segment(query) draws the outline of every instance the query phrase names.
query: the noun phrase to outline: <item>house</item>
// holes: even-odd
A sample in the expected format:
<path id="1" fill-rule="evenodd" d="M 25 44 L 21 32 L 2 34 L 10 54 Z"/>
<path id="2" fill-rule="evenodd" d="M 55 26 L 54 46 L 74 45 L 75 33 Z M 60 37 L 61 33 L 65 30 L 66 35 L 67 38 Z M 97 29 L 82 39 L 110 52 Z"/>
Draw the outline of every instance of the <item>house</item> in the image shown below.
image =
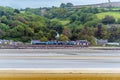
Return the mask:
<path id="1" fill-rule="evenodd" d="M 44 8 L 42 9 L 41 10 L 41 14 L 44 16 L 46 13 L 47 12 L 45 8 Z"/>
<path id="2" fill-rule="evenodd" d="M 99 39 L 101 40 L 97 40 L 97 45 L 105 46 L 108 42 L 108 40 Z"/>
<path id="3" fill-rule="evenodd" d="M 78 45 L 82 47 L 88 47 L 90 44 L 91 43 L 86 40 L 78 40 L 77 42 L 76 40 L 76 45 Z"/>
<path id="4" fill-rule="evenodd" d="M 24 43 L 19 41 L 17 42 L 13 42 L 12 45 L 14 45 L 19 46 L 24 44 Z"/>
<path id="5" fill-rule="evenodd" d="M 3 45 L 5 45 L 10 44 L 11 40 L 0 40 L 0 44 Z"/>

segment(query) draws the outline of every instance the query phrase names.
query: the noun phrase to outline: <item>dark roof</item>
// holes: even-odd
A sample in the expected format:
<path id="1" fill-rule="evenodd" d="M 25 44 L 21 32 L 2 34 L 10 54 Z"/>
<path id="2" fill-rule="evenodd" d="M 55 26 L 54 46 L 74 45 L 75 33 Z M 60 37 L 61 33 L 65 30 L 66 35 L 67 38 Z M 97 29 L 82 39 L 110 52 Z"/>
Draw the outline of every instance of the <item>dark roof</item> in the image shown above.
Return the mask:
<path id="1" fill-rule="evenodd" d="M 88 43 L 88 41 L 86 40 L 79 40 L 80 43 Z"/>
<path id="2" fill-rule="evenodd" d="M 79 40 L 76 42 L 85 43 L 90 43 L 86 40 Z"/>
<path id="3" fill-rule="evenodd" d="M 108 43 L 108 40 L 104 40 L 100 39 L 102 40 L 97 40 L 98 43 Z"/>
<path id="4" fill-rule="evenodd" d="M 41 41 L 39 40 L 32 40 L 31 42 L 35 43 L 39 43 Z"/>

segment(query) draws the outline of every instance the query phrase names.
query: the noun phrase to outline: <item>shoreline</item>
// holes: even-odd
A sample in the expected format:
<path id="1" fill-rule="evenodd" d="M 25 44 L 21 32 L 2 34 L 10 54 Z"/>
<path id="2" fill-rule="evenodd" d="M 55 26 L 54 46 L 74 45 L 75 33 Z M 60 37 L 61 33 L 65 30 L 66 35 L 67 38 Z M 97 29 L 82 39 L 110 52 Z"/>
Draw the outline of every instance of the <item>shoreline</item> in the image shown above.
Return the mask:
<path id="1" fill-rule="evenodd" d="M 31 49 L 35 50 L 39 49 L 44 50 L 42 49 L 49 50 L 55 50 L 64 49 L 62 50 L 69 49 L 74 49 L 72 50 L 77 49 L 85 50 L 84 49 L 98 50 L 120 50 L 120 47 L 40 47 L 42 48 L 36 47 L 28 47 L 26 48 L 22 47 L 24 48 L 20 47 L 18 48 L 0 48 L 0 50 L 9 49 L 13 50 L 16 49 L 24 49 L 22 50 Z"/>
<path id="2" fill-rule="evenodd" d="M 19 46 L 13 45 L 0 45 L 0 49 L 87 49 L 100 50 L 120 50 L 120 45 L 119 47 L 115 46 L 117 47 L 109 47 L 95 46 L 87 46 L 73 45 L 17 45 Z"/>
<path id="3" fill-rule="evenodd" d="M 37 69 L 33 68 L 28 68 L 30 69 L 26 68 L 0 68 L 0 74 L 4 74 L 2 73 L 9 74 L 120 74 L 120 68 L 55 68 L 57 69 L 53 68 L 55 69 L 47 68 L 37 68 L 39 69 L 35 68 Z"/>

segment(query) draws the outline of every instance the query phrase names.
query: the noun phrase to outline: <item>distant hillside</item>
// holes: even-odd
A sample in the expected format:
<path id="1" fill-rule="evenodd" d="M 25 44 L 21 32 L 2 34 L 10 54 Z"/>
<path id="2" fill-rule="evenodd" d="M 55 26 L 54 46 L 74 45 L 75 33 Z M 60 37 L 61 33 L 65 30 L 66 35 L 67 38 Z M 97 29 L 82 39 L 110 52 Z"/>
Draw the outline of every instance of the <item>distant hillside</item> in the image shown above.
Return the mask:
<path id="1" fill-rule="evenodd" d="M 99 4 L 95 4 L 83 5 L 79 5 L 72 7 L 74 8 L 78 8 L 86 6 L 93 7 L 109 7 L 109 3 L 101 3 Z M 120 2 L 111 2 L 111 6 L 114 7 L 120 7 Z"/>
<path id="2" fill-rule="evenodd" d="M 96 14 L 99 19 L 103 19 L 105 16 L 110 15 L 108 16 L 113 16 L 116 20 L 120 19 L 120 13 L 118 12 L 104 12 Z"/>

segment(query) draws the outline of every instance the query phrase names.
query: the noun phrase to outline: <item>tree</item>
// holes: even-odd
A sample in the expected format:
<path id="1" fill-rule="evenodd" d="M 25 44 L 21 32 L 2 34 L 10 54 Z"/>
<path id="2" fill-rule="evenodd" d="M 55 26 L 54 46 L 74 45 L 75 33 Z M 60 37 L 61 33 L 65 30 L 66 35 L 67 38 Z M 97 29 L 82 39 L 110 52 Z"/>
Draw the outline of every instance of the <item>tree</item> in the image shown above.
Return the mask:
<path id="1" fill-rule="evenodd" d="M 73 5 L 72 3 L 66 3 L 68 4 L 62 3 L 61 2 L 60 8 L 66 8 L 68 9 L 74 6 Z"/>
<path id="2" fill-rule="evenodd" d="M 62 34 L 61 33 L 59 40 L 62 41 L 68 41 L 70 39 L 68 37 Z"/>
<path id="3" fill-rule="evenodd" d="M 81 16 L 77 19 L 83 23 L 81 24 L 85 24 L 87 21 L 91 21 L 98 18 L 93 14 L 91 13 L 81 13 Z"/>
<path id="4" fill-rule="evenodd" d="M 9 21 L 6 16 L 2 16 L 1 19 L 1 23 L 3 23 L 7 25 L 9 24 Z"/>
<path id="5" fill-rule="evenodd" d="M 19 14 L 21 12 L 17 9 L 14 9 L 14 12 Z"/>
<path id="6" fill-rule="evenodd" d="M 95 14 L 99 12 L 99 9 L 95 7 L 82 7 L 81 12 L 86 13 L 91 13 Z"/>
<path id="7" fill-rule="evenodd" d="M 3 39 L 4 39 L 4 38 L 6 35 L 6 33 L 0 29 L 0 38 Z"/>
<path id="8" fill-rule="evenodd" d="M 53 30 L 54 30 L 60 34 L 61 34 L 63 30 L 63 26 L 60 22 L 56 21 L 51 21 L 49 28 Z"/>
<path id="9" fill-rule="evenodd" d="M 120 17 L 117 21 L 117 24 L 120 24 Z"/>
<path id="10" fill-rule="evenodd" d="M 18 20 L 23 23 L 26 23 L 26 20 L 24 18 L 20 17 L 18 17 Z"/>
<path id="11" fill-rule="evenodd" d="M 102 25 L 99 24 L 97 28 L 97 32 L 96 30 L 95 35 L 98 39 L 102 39 Z"/>
<path id="12" fill-rule="evenodd" d="M 71 32 L 69 28 L 64 28 L 63 32 L 61 33 L 64 35 L 68 37 L 69 38 L 71 38 Z"/>
<path id="13" fill-rule="evenodd" d="M 74 14 L 70 16 L 70 22 L 72 23 L 76 21 L 78 16 L 75 14 Z"/>
<path id="14" fill-rule="evenodd" d="M 97 19 L 93 19 L 95 20 L 87 21 L 84 25 L 84 26 L 93 27 L 97 27 L 97 26 L 100 22 L 101 21 Z"/>
<path id="15" fill-rule="evenodd" d="M 67 2 L 66 7 L 69 8 L 73 7 L 73 4 L 72 3 L 68 3 Z"/>
<path id="16" fill-rule="evenodd" d="M 32 28 L 28 27 L 26 29 L 25 27 L 24 35 L 26 36 L 33 37 L 34 35 L 34 30 Z"/>
<path id="17" fill-rule="evenodd" d="M 110 35 L 109 40 L 110 42 L 114 42 L 119 39 L 119 28 L 118 28 L 114 26 L 112 26 L 109 31 Z"/>
<path id="18" fill-rule="evenodd" d="M 66 4 L 65 3 L 61 3 L 60 8 L 65 8 L 66 6 Z"/>
<path id="19" fill-rule="evenodd" d="M 112 16 L 106 15 L 108 16 L 104 16 L 106 17 L 102 19 L 102 23 L 107 24 L 111 24 L 115 23 L 115 18 Z"/>
<path id="20" fill-rule="evenodd" d="M 0 24 L 0 30 L 4 31 L 8 31 L 10 29 L 8 25 L 1 23 Z"/>
<path id="21" fill-rule="evenodd" d="M 99 24 L 95 33 L 95 37 L 98 39 L 108 39 L 109 34 L 108 33 L 107 28 L 102 26 L 103 25 Z"/>
<path id="22" fill-rule="evenodd" d="M 56 38 L 57 32 L 54 30 L 50 30 L 49 40 L 55 40 Z"/>
<path id="23" fill-rule="evenodd" d="M 41 38 L 40 41 L 47 42 L 45 41 L 49 41 L 48 40 L 45 36 Z"/>

